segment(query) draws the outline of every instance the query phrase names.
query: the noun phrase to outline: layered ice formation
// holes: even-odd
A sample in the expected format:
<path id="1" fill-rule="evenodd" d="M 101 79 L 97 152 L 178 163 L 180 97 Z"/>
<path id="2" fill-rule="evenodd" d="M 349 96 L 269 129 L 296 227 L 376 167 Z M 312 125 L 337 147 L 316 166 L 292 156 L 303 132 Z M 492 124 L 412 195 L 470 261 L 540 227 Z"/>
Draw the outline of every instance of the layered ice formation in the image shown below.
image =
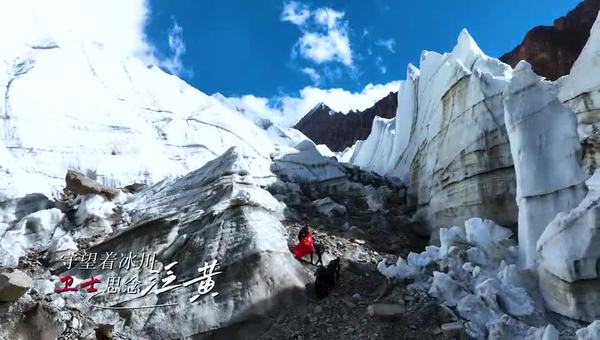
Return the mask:
<path id="1" fill-rule="evenodd" d="M 577 125 L 575 115 L 558 100 L 556 85 L 543 80 L 533 72 L 530 65 L 521 61 L 514 70 L 512 79 L 507 87 L 505 97 L 505 119 L 515 166 L 517 189 L 516 197 L 519 208 L 519 240 L 523 263 L 528 268 L 534 267 L 536 258 L 536 242 L 548 224 L 559 212 L 571 209 L 581 201 L 585 195 L 583 184 L 587 176 L 580 165 L 581 148 L 577 133 Z"/>
<path id="2" fill-rule="evenodd" d="M 459 225 L 471 216 L 484 216 L 506 226 L 516 226 L 518 220 L 519 266 L 538 273 L 541 296 L 549 310 L 574 319 L 592 321 L 600 317 L 598 290 L 600 277 L 597 229 L 598 185 L 600 101 L 599 61 L 600 47 L 600 23 L 597 19 L 586 45 L 569 75 L 554 82 L 547 81 L 534 74 L 529 64 L 522 62 L 513 70 L 482 53 L 465 33 L 461 34 L 458 45 L 451 53 L 443 55 L 425 52 L 422 57 L 420 74 L 412 69 L 399 91 L 399 108 L 395 119 L 375 121 L 369 138 L 356 144 L 349 162 L 382 174 L 399 176 L 407 183 L 418 212 L 414 219 L 427 221 L 432 231 L 441 225 Z M 462 233 L 466 228 L 443 229 L 432 234 L 432 239 L 439 239 L 442 247 L 398 261 L 395 268 L 379 267 L 384 274 L 402 278 L 416 276 L 415 263 L 426 263 L 461 252 L 447 242 L 472 243 Z M 433 275 L 439 287 L 432 290 L 453 305 L 465 297 L 463 285 L 450 281 L 452 275 L 441 273 Z M 486 258 L 481 251 L 468 249 L 473 264 Z M 410 96 L 410 84 L 416 83 L 417 90 L 415 97 Z M 466 269 L 472 270 L 472 264 L 466 264 Z M 408 146 L 401 141 L 409 138 Z"/>
<path id="3" fill-rule="evenodd" d="M 444 225 L 461 224 L 469 217 L 480 216 L 494 220 L 504 225 L 515 226 L 517 221 L 517 211 L 514 198 L 516 188 L 512 161 L 504 121 L 503 91 L 513 72 L 509 66 L 485 55 L 466 30 L 461 33 L 456 46 L 451 52 L 443 55 L 433 52 L 424 52 L 421 57 L 420 71 L 409 65 L 407 80 L 401 83 L 398 96 L 399 105 L 396 117 L 391 120 L 378 119 L 374 122 L 372 131 L 368 139 L 357 143 L 350 162 L 364 169 L 391 176 L 397 176 L 405 181 L 423 220 L 427 222 L 431 231 Z M 432 237 L 436 238 L 438 233 L 433 231 Z"/>

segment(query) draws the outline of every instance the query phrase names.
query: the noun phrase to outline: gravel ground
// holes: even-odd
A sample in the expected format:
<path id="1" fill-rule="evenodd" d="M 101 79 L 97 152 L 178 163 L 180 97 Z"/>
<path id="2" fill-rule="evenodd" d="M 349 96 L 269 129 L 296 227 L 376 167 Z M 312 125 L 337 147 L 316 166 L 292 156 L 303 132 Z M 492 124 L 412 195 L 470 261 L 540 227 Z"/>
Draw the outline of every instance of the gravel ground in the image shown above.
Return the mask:
<path id="1" fill-rule="evenodd" d="M 321 300 L 316 299 L 313 284 L 306 286 L 306 301 L 301 301 L 293 308 L 288 308 L 271 319 L 272 327 L 257 339 L 295 339 L 299 340 L 310 339 L 459 339 L 459 337 L 443 334 L 440 327 L 444 323 L 455 321 L 452 315 L 424 292 L 407 288 L 407 284 L 386 282 L 385 278 L 377 271 L 376 264 L 386 256 L 372 249 L 369 242 L 344 237 L 337 232 L 330 234 L 314 223 L 316 238 L 326 246 L 325 263 L 334 258 L 340 256 L 342 265 L 340 280 L 330 296 Z M 396 304 L 402 306 L 403 313 L 392 319 L 382 319 L 368 315 L 367 308 L 374 303 Z M 295 242 L 297 233 L 301 226 L 290 222 L 288 225 L 290 246 Z M 306 262 L 302 264 L 308 272 L 313 272 L 317 267 Z"/>

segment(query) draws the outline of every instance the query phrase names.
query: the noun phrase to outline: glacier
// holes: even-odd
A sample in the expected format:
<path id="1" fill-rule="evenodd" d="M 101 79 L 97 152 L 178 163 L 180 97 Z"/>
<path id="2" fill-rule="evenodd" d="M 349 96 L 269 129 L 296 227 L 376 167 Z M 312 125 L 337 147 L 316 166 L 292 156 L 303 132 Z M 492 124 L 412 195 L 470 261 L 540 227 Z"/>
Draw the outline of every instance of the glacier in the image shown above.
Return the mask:
<path id="1" fill-rule="evenodd" d="M 466 32 L 461 33 L 457 46 L 449 54 L 423 52 L 419 72 L 409 69 L 408 76 L 399 89 L 399 107 L 395 118 L 374 120 L 372 134 L 364 141 L 359 141 L 342 156 L 351 164 L 388 176 L 398 176 L 406 183 L 417 211 L 412 220 L 425 222 L 432 241 L 441 243 L 438 256 L 451 256 L 462 253 L 451 242 L 469 243 L 460 233 L 470 227 L 437 228 L 462 224 L 477 215 L 514 228 L 518 234 L 518 268 L 534 273 L 539 285 L 537 289 L 548 310 L 573 319 L 591 322 L 600 317 L 597 294 L 600 280 L 597 228 L 600 127 L 600 85 L 598 81 L 600 44 L 600 19 L 596 19 L 589 40 L 569 74 L 552 83 L 536 75 L 527 62 L 521 62 L 513 70 L 495 59 L 485 56 Z M 444 274 L 435 274 L 440 286 L 433 290 L 453 305 L 465 295 Z M 379 264 L 383 274 L 400 278 L 414 276 L 417 271 L 400 258 L 395 270 Z M 467 257 L 471 262 L 463 267 L 473 273 L 476 266 L 488 263 L 484 253 L 474 248 L 467 250 Z M 418 90 L 414 97 L 406 87 L 416 81 Z M 469 308 L 484 312 L 483 305 L 473 302 Z M 489 324 L 484 324 L 490 335 L 494 332 Z"/>
<path id="2" fill-rule="evenodd" d="M 401 83 L 398 95 L 399 104 L 396 117 L 388 121 L 378 118 L 373 124 L 372 132 L 366 141 L 357 142 L 349 163 L 383 175 L 400 177 L 407 184 L 414 204 L 419 210 L 417 216 L 424 222 L 433 239 L 437 238 L 436 228 L 448 225 L 460 224 L 469 217 L 478 216 L 494 220 L 503 225 L 517 226 L 517 210 L 514 198 L 516 186 L 508 138 L 504 124 L 503 90 L 512 75 L 512 69 L 496 59 L 485 56 L 467 31 L 463 30 L 460 35 L 456 47 L 449 53 L 422 52 L 420 70 L 409 64 L 406 80 Z"/>
<path id="3" fill-rule="evenodd" d="M 181 291 L 163 298 L 177 307 L 134 312 L 125 320 L 117 312 L 94 313 L 94 322 L 114 324 L 129 335 L 172 337 L 231 329 L 295 295 L 309 279 L 289 253 L 282 224 L 287 206 L 264 189 L 282 179 L 290 187 L 283 202 L 300 205 L 301 184 L 328 185 L 330 191 L 354 184 L 343 182 L 349 171 L 342 162 L 406 183 L 412 227 L 423 229 L 435 244 L 392 263 L 380 262 L 377 269 L 389 279 L 414 280 L 467 321 L 467 329 L 473 338 L 499 338 L 558 339 L 557 329 L 548 324 L 546 310 L 592 324 L 577 333 L 591 339 L 598 333 L 600 272 L 596 221 L 600 194 L 600 133 L 600 18 L 592 29 L 589 40 L 569 75 L 551 83 L 534 74 L 526 62 L 513 69 L 484 53 L 465 29 L 460 34 L 456 45 L 449 53 L 422 52 L 419 67 L 408 65 L 405 80 L 399 83 L 396 118 L 374 120 L 370 137 L 336 155 L 322 145 L 316 145 L 296 130 L 280 128 L 262 115 L 220 94 L 208 95 L 134 56 L 124 56 L 101 42 L 81 39 L 65 32 L 55 35 L 29 21 L 36 29 L 11 36 L 0 53 L 0 81 L 4 89 L 0 113 L 0 267 L 15 267 L 32 250 L 46 253 L 44 260 L 55 270 L 61 255 L 78 251 L 82 240 L 95 239 L 92 250 L 151 250 L 161 254 L 161 265 L 176 258 L 184 268 L 183 276 L 192 277 L 198 260 L 220 257 L 231 270 L 218 286 L 233 299 L 206 299 L 188 315 L 192 322 L 177 318 L 190 295 Z M 121 194 L 113 201 L 99 195 L 82 195 L 69 202 L 72 214 L 56 205 L 66 172 L 72 168 L 108 186 L 119 188 L 137 182 L 151 185 L 136 195 Z M 354 187 L 370 212 L 382 211 L 388 197 L 371 185 Z M 312 200 L 310 207 L 324 217 L 349 214 L 345 207 L 329 197 Z M 70 303 L 82 311 L 90 310 L 81 296 L 75 295 L 52 303 Z M 130 303 L 111 295 L 101 302 L 111 305 Z M 85 276 L 79 267 L 69 271 L 80 280 Z M 39 285 L 58 278 L 48 274 Z M 21 207 L 35 193 L 30 207 Z M 157 298 L 145 298 L 144 303 L 154 304 Z"/>
<path id="4" fill-rule="evenodd" d="M 600 286 L 600 272 L 598 266 L 600 255 L 597 250 L 600 242 L 597 236 L 598 190 L 599 173 L 597 167 L 597 91 L 600 86 L 597 79 L 600 30 L 600 17 L 592 27 L 589 39 L 572 69 L 572 73 L 554 82 L 548 82 L 534 74 L 527 63 L 521 62 L 515 69 L 511 80 L 505 91 L 505 116 L 515 168 L 517 185 L 517 200 L 519 207 L 519 242 L 521 265 L 537 272 L 540 292 L 548 309 L 559 314 L 574 319 L 592 322 L 600 317 L 598 290 Z"/>
<path id="5" fill-rule="evenodd" d="M 440 247 L 430 246 L 420 254 L 410 253 L 406 260 L 399 258 L 396 264 L 389 265 L 382 261 L 378 266 L 379 271 L 385 276 L 393 279 L 412 280 L 428 290 L 429 294 L 438 298 L 447 306 L 455 310 L 462 319 L 467 320 L 466 329 L 469 336 L 475 339 L 542 339 L 543 334 L 548 333 L 548 339 L 559 339 L 555 327 L 545 322 L 543 312 L 543 303 L 536 292 L 537 288 L 528 278 L 527 274 L 516 266 L 518 254 L 515 250 L 514 241 L 510 239 L 512 233 L 509 229 L 499 226 L 492 221 L 473 218 L 466 221 L 464 226 L 465 232 L 460 227 L 444 228 L 439 229 L 441 243 Z M 477 260 L 471 255 L 476 252 L 480 254 Z"/>
<path id="6" fill-rule="evenodd" d="M 540 236 L 550 221 L 557 213 L 574 208 L 585 196 L 585 189 L 582 185 L 587 176 L 580 165 L 581 148 L 577 132 L 577 125 L 575 115 L 559 101 L 554 84 L 544 81 L 532 71 L 531 66 L 525 62 L 521 62 L 516 67 L 505 94 L 505 117 L 512 154 L 514 158 L 517 187 L 516 197 L 519 208 L 519 239 L 523 265 L 530 268 L 536 265 L 536 244 Z"/>

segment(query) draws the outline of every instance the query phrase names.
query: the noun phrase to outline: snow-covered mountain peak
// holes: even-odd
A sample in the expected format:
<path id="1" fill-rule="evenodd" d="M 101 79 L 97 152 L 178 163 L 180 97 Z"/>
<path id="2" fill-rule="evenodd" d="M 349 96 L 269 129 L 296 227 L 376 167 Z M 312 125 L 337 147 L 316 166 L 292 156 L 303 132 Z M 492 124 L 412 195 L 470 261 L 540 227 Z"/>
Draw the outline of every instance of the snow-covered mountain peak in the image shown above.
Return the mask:
<path id="1" fill-rule="evenodd" d="M 319 102 L 319 103 L 315 105 L 311 111 L 309 111 L 309 114 L 320 110 L 328 109 L 330 110 L 328 106 L 323 102 Z"/>
<path id="2" fill-rule="evenodd" d="M 31 182 L 42 183 L 36 191 L 50 194 L 62 184 L 67 169 L 79 170 L 108 185 L 121 186 L 136 182 L 155 182 L 167 176 L 181 175 L 198 168 L 235 145 L 256 157 L 268 158 L 276 144 L 292 145 L 306 137 L 282 129 L 246 110 L 241 110 L 221 95 L 209 96 L 194 88 L 178 77 L 166 73 L 158 67 L 150 67 L 136 56 L 124 56 L 106 45 L 91 41 L 81 41 L 64 34 L 63 40 L 45 39 L 28 39 L 13 50 L 1 52 L 0 82 L 4 89 L 0 106 L 0 116 L 3 120 L 0 126 L 1 172 L 0 190 L 8 196 L 22 195 L 32 191 L 19 180 L 28 177 Z"/>

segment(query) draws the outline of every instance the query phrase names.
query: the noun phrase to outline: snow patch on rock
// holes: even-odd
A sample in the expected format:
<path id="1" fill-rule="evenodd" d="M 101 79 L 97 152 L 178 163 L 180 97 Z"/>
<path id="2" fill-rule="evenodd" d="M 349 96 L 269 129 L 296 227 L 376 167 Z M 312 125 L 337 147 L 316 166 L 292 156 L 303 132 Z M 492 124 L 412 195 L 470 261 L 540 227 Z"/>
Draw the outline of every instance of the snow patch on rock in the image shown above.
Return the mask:
<path id="1" fill-rule="evenodd" d="M 0 267 L 16 267 L 20 257 L 24 256 L 29 250 L 46 250 L 50 245 L 50 241 L 55 238 L 61 238 L 66 232 L 58 225 L 63 222 L 64 215 L 59 209 L 53 208 L 51 209 L 38 211 L 26 216 L 11 227 L 5 224 L 5 229 L 0 230 Z"/>
<path id="2" fill-rule="evenodd" d="M 600 339 L 600 320 L 596 320 L 586 327 L 578 330 L 576 333 L 577 337 L 577 340 L 591 340 Z"/>

